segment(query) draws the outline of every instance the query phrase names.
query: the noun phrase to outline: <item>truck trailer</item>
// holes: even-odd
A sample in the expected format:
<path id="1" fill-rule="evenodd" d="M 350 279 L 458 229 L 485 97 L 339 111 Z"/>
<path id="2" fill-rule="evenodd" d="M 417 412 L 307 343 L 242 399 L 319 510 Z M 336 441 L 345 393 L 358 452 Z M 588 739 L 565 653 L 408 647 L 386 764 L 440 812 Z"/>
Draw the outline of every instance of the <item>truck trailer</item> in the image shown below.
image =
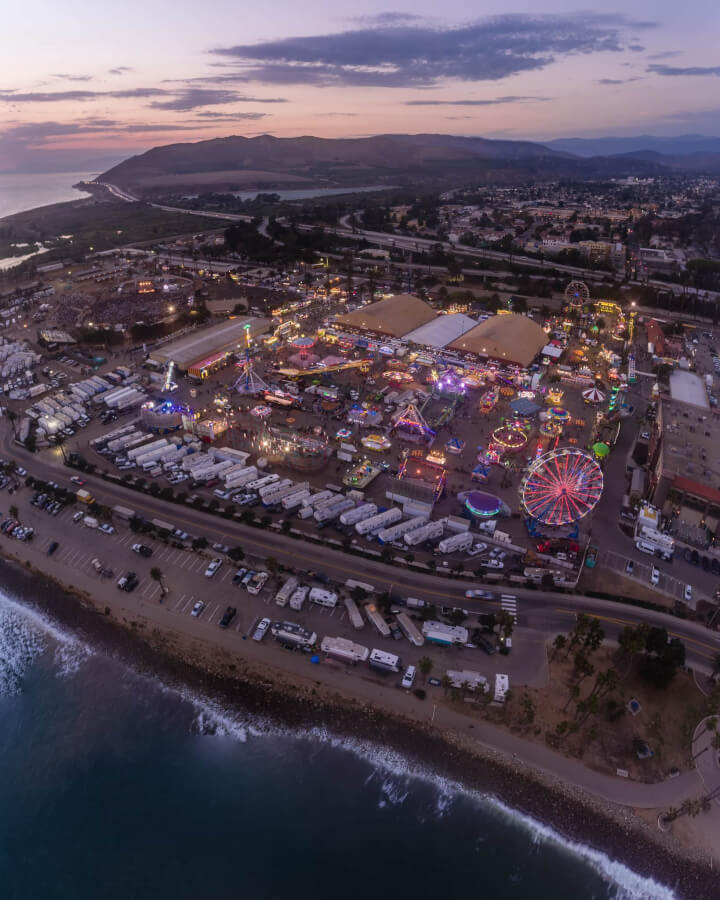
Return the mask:
<path id="1" fill-rule="evenodd" d="M 343 662 L 354 664 L 367 661 L 370 653 L 368 648 L 341 637 L 331 637 L 327 636 L 322 639 L 320 647 L 323 652 L 328 656 Z"/>
<path id="2" fill-rule="evenodd" d="M 416 546 L 430 540 L 436 539 L 441 537 L 444 531 L 445 523 L 443 519 L 428 522 L 428 523 L 414 530 L 406 532 L 403 537 L 404 541 L 407 546 Z"/>
<path id="3" fill-rule="evenodd" d="M 400 507 L 391 507 L 383 512 L 359 522 L 355 526 L 356 532 L 360 535 L 368 535 L 373 534 L 399 521 L 403 515 Z"/>

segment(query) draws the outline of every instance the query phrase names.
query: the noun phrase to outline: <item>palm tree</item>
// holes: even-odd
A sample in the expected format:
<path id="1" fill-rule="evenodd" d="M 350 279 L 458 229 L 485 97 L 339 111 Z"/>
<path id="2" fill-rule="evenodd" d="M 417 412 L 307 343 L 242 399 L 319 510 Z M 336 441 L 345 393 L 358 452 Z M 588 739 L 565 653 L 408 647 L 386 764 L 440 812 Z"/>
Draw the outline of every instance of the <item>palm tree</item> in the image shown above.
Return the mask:
<path id="1" fill-rule="evenodd" d="M 427 656 L 422 656 L 418 662 L 418 666 L 422 675 L 424 680 L 426 680 L 432 670 L 433 666 L 433 662 L 431 658 Z"/>
<path id="2" fill-rule="evenodd" d="M 12 504 L 9 508 L 9 514 L 11 518 L 16 519 L 18 516 L 18 510 L 17 506 L 13 505 Z"/>
<path id="3" fill-rule="evenodd" d="M 161 588 L 161 596 L 165 596 L 167 594 L 168 590 L 164 582 L 164 577 L 162 572 L 158 567 L 153 567 L 150 571 L 150 577 L 155 581 L 159 583 Z"/>

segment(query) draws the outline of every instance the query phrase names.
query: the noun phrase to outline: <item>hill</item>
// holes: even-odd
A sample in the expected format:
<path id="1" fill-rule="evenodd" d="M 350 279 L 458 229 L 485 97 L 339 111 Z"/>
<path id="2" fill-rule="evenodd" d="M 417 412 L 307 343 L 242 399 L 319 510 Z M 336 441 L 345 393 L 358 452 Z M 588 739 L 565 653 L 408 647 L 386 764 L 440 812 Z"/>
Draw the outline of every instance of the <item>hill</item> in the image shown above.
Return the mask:
<path id="1" fill-rule="evenodd" d="M 97 181 L 113 184 L 146 195 L 185 190 L 225 190 L 299 188 L 418 185 L 438 189 L 470 182 L 514 182 L 531 179 L 580 178 L 596 175 L 645 174 L 660 170 L 656 164 L 643 160 L 605 158 L 587 161 L 562 150 L 531 142 L 488 139 L 435 134 L 403 135 L 388 134 L 356 139 L 327 139 L 314 137 L 278 138 L 268 135 L 249 138 L 239 136 L 163 146 L 131 158 L 102 174 Z"/>
<path id="2" fill-rule="evenodd" d="M 555 139 L 545 143 L 548 147 L 557 151 L 562 151 L 586 158 L 597 156 L 615 156 L 633 153 L 650 152 L 667 156 L 681 156 L 700 153 L 720 153 L 720 137 L 692 134 L 676 136 L 663 136 L 641 135 L 629 137 L 565 138 Z"/>

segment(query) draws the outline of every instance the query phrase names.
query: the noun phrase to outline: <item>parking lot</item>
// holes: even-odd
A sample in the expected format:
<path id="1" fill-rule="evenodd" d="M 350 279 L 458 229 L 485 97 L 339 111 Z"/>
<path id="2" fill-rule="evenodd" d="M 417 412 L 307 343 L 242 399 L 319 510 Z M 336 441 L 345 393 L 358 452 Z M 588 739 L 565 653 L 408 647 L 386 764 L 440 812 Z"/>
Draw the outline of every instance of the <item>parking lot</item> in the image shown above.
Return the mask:
<path id="1" fill-rule="evenodd" d="M 602 551 L 599 558 L 601 564 L 627 578 L 644 585 L 677 601 L 684 601 L 687 582 L 679 579 L 669 573 L 667 568 L 670 564 L 649 556 L 647 558 L 647 562 L 628 558 L 612 551 Z M 657 567 L 660 573 L 659 582 L 655 587 L 651 583 L 651 573 L 653 566 Z M 689 605 L 694 609 L 696 602 L 704 596 L 693 588 L 692 601 Z M 632 562 L 632 572 L 628 572 L 627 567 Z"/>
<path id="2" fill-rule="evenodd" d="M 31 506 L 27 515 L 21 511 L 23 522 L 33 519 L 37 537 L 28 548 L 46 555 L 52 543 L 59 538 L 59 546 L 53 556 L 55 562 L 75 574 L 75 580 L 108 585 L 113 591 L 119 578 L 131 571 L 137 574 L 140 583 L 128 597 L 129 608 L 163 607 L 169 615 L 186 618 L 201 636 L 208 629 L 217 629 L 228 605 L 238 610 L 226 631 L 244 639 L 251 637 L 261 619 L 294 621 L 318 634 L 318 642 L 324 636 L 343 637 L 369 647 L 380 647 L 401 657 L 403 666 L 416 665 L 422 656 L 429 655 L 435 662 L 434 672 L 442 675 L 443 667 L 475 669 L 490 678 L 499 670 L 531 679 L 544 678 L 545 645 L 521 626 L 516 633 L 513 653 L 508 657 L 497 655 L 489 656 L 480 649 L 433 646 L 415 647 L 405 639 L 382 638 L 367 622 L 361 631 L 352 626 L 342 600 L 333 608 L 308 604 L 300 611 L 277 607 L 274 601 L 279 587 L 289 575 L 285 573 L 270 578 L 262 591 L 255 597 L 232 581 L 240 565 L 263 570 L 265 561 L 246 557 L 239 565 L 210 548 L 200 553 L 178 548 L 146 535 L 140 536 L 121 524 L 112 536 L 72 521 L 77 508 L 65 508 L 54 518 Z M 488 604 L 488 611 L 506 610 L 518 623 L 517 600 L 509 595 L 496 604 Z M 205 577 L 209 561 L 218 554 L 224 561 L 213 578 Z M 138 541 L 150 548 L 153 554 L 147 559 L 131 549 Z M 160 582 L 151 578 L 150 571 L 159 568 L 168 591 L 165 596 Z M 270 653 L 281 650 L 280 645 L 268 635 L 264 637 Z M 97 559 L 113 574 L 103 576 L 92 563 Z M 471 631 L 478 626 L 474 613 L 463 623 Z M 387 680 L 363 668 L 363 677 Z M 205 604 L 197 616 L 191 615 L 198 600 Z M 303 583 L 313 584 L 312 578 L 300 576 Z"/>

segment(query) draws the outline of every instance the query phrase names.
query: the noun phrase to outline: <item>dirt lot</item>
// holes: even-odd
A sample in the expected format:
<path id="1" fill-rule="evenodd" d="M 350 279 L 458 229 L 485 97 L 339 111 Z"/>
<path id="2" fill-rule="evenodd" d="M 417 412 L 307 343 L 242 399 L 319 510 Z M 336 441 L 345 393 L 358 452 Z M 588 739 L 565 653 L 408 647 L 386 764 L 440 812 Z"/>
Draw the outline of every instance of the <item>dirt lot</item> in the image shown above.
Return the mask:
<path id="1" fill-rule="evenodd" d="M 538 741 L 547 741 L 595 770 L 614 774 L 617 769 L 625 769 L 633 780 L 652 782 L 664 780 L 672 768 L 686 769 L 690 763 L 689 749 L 693 730 L 707 712 L 707 700 L 698 689 L 691 674 L 680 670 L 667 690 L 659 690 L 644 680 L 632 665 L 614 649 L 602 648 L 591 656 L 596 672 L 581 682 L 579 697 L 571 699 L 572 655 L 566 660 L 562 651 L 549 665 L 550 678 L 546 687 L 514 690 L 505 708 L 499 708 L 480 702 L 483 716 L 510 727 L 513 732 Z M 591 694 L 597 673 L 613 666 L 619 675 L 618 687 L 600 699 L 598 712 L 585 718 L 576 705 Z M 556 741 L 553 736 L 559 723 L 564 721 L 580 723 L 577 731 Z M 654 754 L 650 759 L 637 759 L 634 741 L 646 742 Z M 632 698 L 640 702 L 640 711 L 634 716 L 625 706 Z M 452 705 L 464 703 L 460 691 L 454 697 L 449 694 L 446 701 Z"/>

